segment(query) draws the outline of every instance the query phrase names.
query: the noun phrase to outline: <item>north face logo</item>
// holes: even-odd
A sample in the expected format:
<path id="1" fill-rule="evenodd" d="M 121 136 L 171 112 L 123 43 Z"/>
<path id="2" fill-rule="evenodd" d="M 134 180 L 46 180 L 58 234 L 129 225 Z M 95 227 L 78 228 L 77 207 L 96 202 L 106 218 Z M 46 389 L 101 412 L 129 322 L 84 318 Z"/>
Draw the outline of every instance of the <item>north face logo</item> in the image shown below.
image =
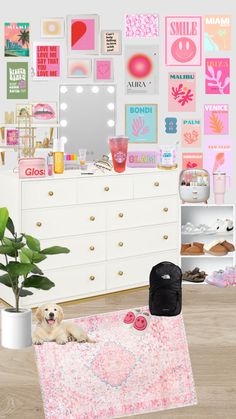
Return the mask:
<path id="1" fill-rule="evenodd" d="M 163 279 L 171 279 L 171 278 L 169 274 L 165 274 L 160 277 Z"/>

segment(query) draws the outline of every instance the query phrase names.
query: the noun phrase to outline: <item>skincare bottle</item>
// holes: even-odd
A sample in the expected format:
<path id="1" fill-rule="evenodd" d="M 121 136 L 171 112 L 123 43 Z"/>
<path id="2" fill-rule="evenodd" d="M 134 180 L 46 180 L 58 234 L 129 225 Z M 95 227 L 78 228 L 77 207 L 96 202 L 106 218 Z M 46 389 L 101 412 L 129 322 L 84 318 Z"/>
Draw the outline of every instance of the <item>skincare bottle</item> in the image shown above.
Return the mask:
<path id="1" fill-rule="evenodd" d="M 54 173 L 57 174 L 63 174 L 64 170 L 64 143 L 62 140 L 58 139 L 54 139 L 53 146 L 53 155 Z"/>
<path id="2" fill-rule="evenodd" d="M 53 154 L 51 151 L 49 154 L 48 152 L 47 160 L 48 176 L 52 176 L 53 174 Z"/>

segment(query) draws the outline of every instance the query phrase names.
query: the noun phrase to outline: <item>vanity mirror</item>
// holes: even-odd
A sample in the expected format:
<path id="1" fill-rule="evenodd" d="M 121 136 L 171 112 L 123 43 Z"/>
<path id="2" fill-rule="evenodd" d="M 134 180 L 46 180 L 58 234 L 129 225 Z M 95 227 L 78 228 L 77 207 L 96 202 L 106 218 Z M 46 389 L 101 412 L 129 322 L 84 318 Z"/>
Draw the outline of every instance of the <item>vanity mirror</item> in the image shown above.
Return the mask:
<path id="1" fill-rule="evenodd" d="M 108 137 L 115 135 L 116 90 L 114 85 L 100 85 L 70 84 L 60 86 L 59 91 L 60 126 L 59 131 L 60 138 L 63 138 L 65 142 L 65 149 L 66 153 L 77 154 L 79 149 L 87 149 L 87 160 L 90 161 L 101 158 L 101 155 L 109 153 Z"/>

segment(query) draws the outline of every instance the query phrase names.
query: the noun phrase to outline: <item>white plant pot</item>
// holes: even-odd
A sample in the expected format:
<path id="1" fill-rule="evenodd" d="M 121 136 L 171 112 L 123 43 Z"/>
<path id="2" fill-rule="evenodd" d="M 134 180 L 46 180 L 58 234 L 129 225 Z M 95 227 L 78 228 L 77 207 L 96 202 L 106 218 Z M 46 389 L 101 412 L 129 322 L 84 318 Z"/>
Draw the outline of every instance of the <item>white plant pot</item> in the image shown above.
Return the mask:
<path id="1" fill-rule="evenodd" d="M 31 328 L 32 323 L 31 318 L 31 310 L 27 309 L 22 309 L 21 308 L 19 312 L 15 312 L 14 309 L 2 309 L 1 312 L 1 343 L 3 347 L 11 349 L 21 349 L 32 345 Z"/>

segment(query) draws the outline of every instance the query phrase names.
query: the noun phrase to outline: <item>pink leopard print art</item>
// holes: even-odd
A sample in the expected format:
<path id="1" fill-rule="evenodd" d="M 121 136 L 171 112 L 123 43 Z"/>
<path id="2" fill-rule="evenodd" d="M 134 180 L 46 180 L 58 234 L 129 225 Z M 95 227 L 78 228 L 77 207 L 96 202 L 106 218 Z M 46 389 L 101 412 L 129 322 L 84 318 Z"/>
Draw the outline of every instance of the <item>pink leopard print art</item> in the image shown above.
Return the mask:
<path id="1" fill-rule="evenodd" d="M 196 403 L 196 397 L 182 314 L 175 317 L 152 317 L 147 329 L 144 333 L 133 332 L 132 327 L 124 327 L 123 321 L 128 310 L 115 312 L 74 319 L 74 322 L 84 328 L 92 339 L 96 340 L 96 344 L 71 342 L 62 346 L 55 343 L 45 343 L 41 346 L 35 346 L 36 355 L 43 399 L 46 419 L 108 419 L 192 405 Z M 140 309 L 147 311 L 146 307 Z"/>

